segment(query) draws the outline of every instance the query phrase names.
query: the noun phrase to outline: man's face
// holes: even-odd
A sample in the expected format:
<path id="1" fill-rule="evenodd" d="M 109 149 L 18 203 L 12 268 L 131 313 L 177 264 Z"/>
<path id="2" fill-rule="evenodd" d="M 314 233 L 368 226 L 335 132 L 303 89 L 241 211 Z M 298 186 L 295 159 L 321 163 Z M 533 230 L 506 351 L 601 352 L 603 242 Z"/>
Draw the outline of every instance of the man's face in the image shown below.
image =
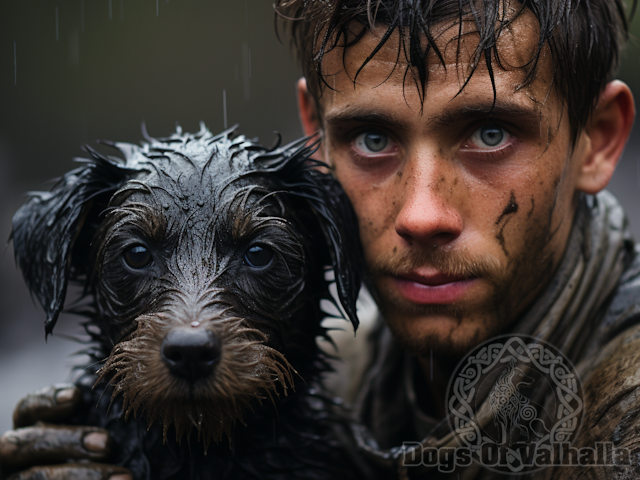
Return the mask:
<path id="1" fill-rule="evenodd" d="M 354 85 L 355 74 L 379 41 L 383 30 L 368 33 L 342 57 L 342 50 L 336 49 L 325 57 L 323 70 L 331 89 L 325 89 L 320 101 L 324 139 L 322 153 L 351 199 L 359 219 L 361 237 L 375 295 L 386 320 L 396 337 L 415 353 L 435 352 L 460 355 L 473 345 L 507 328 L 545 287 L 561 258 L 569 236 L 576 204 L 576 180 L 587 140 L 582 135 L 572 149 L 569 122 L 551 84 L 551 64 L 544 57 L 537 79 L 526 88 L 520 88 L 525 73 L 520 67 L 530 59 L 538 37 L 529 15 L 522 15 L 500 38 L 498 45 L 502 69 L 494 59 L 496 101 L 484 58 L 463 90 L 476 40 L 474 34 L 466 35 L 458 45 L 458 25 L 443 26 L 437 38 L 447 66 L 442 66 L 433 54 L 425 102 L 421 102 L 411 71 L 406 73 L 406 58 L 398 52 L 397 33 L 360 72 Z"/>

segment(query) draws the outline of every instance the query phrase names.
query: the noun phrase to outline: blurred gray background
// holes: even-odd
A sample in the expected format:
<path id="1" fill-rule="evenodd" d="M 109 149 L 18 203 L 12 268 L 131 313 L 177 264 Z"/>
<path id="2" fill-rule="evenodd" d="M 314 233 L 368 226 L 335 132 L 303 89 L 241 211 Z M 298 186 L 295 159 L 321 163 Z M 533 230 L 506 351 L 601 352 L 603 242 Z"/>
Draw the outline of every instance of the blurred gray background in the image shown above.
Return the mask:
<path id="1" fill-rule="evenodd" d="M 25 392 L 69 378 L 70 367 L 82 361 L 69 355 L 82 347 L 67 337 L 79 333 L 75 316 L 62 315 L 55 332 L 45 345 L 42 310 L 31 299 L 14 265 L 12 245 L 4 246 L 9 236 L 11 217 L 24 200 L 23 192 L 49 188 L 47 181 L 73 168 L 72 157 L 84 155 L 80 145 L 102 139 L 137 142 L 142 138 L 140 127 L 144 120 L 152 137 L 170 135 L 178 121 L 185 131 L 196 131 L 201 120 L 214 132 L 240 122 L 242 133 L 258 137 L 263 144 L 272 144 L 275 129 L 289 142 L 301 135 L 296 112 L 294 86 L 299 73 L 286 47 L 276 40 L 271 0 L 26 0 L 0 3 L 0 245 L 0 433 L 11 427 L 11 409 Z M 640 238 L 640 128 L 636 124 L 632 138 L 610 187 L 627 209 L 637 238 Z M 620 75 L 640 97 L 640 49 L 638 39 L 633 39 L 625 55 Z M 640 17 L 633 22 L 635 37 L 640 37 Z"/>

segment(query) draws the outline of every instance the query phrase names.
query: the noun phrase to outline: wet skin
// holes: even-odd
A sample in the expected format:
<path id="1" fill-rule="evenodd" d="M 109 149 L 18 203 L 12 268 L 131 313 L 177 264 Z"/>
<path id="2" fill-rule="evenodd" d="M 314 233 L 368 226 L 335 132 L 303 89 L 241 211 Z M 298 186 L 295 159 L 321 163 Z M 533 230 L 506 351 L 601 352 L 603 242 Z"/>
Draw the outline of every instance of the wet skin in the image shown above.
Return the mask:
<path id="1" fill-rule="evenodd" d="M 368 33 L 342 57 L 344 50 L 337 48 L 323 58 L 325 78 L 333 90 L 326 88 L 319 102 L 320 116 L 302 81 L 299 85 L 301 119 L 308 134 L 319 128 L 325 134 L 320 155 L 329 163 L 352 201 L 359 219 L 362 241 L 376 299 L 394 335 L 412 352 L 428 355 L 431 349 L 441 356 L 461 356 L 474 345 L 507 329 L 544 289 L 562 257 L 569 236 L 579 191 L 594 193 L 605 187 L 618 157 L 595 176 L 592 167 L 603 144 L 602 129 L 583 130 L 573 146 L 569 121 L 555 90 L 550 87 L 552 68 L 547 54 L 543 57 L 539 74 L 530 86 L 519 88 L 526 73 L 519 66 L 528 62 L 538 37 L 530 15 L 524 14 L 498 40 L 503 69 L 494 62 L 496 96 L 495 103 L 489 74 L 483 60 L 462 92 L 476 40 L 473 33 L 463 37 L 458 58 L 458 25 L 443 26 L 438 37 L 447 68 L 432 55 L 425 103 L 421 102 L 410 71 L 405 78 L 406 60 L 401 54 L 398 65 L 397 33 L 352 82 L 360 65 L 378 43 L 382 30 Z M 463 24 L 464 32 L 472 32 L 471 22 Z"/>
<path id="2" fill-rule="evenodd" d="M 324 140 L 320 155 L 331 164 L 355 206 L 377 300 L 395 334 L 417 353 L 433 349 L 441 355 L 464 352 L 468 347 L 509 326 L 545 286 L 564 251 L 575 206 L 575 192 L 596 193 L 607 185 L 632 127 L 634 114 L 633 99 L 627 86 L 619 82 L 609 83 L 601 95 L 594 116 L 572 150 L 567 117 L 554 91 L 549 89 L 550 66 L 544 62 L 536 81 L 527 89 L 516 89 L 524 74 L 511 66 L 525 64 L 537 33 L 526 25 L 526 14 L 500 40 L 503 70 L 494 63 L 497 103 L 492 112 L 493 94 L 487 70 L 481 65 L 461 95 L 456 96 L 469 67 L 466 61 L 474 47 L 471 34 L 462 44 L 460 62 L 456 62 L 455 42 L 444 49 L 447 71 L 432 60 L 426 103 L 421 102 L 410 79 L 403 85 L 403 56 L 394 72 L 398 52 L 390 42 L 359 75 L 355 88 L 351 79 L 377 41 L 370 33 L 348 51 L 344 73 L 339 49 L 325 57 L 325 70 L 335 91 L 326 90 L 320 102 L 321 117 L 302 80 L 299 85 L 300 115 L 307 135 L 322 129 Z M 438 364 L 429 375 L 428 354 L 420 358 L 427 382 L 436 403 L 448 381 L 446 371 Z M 443 29 L 439 42 L 444 46 L 458 29 Z M 482 141 L 501 138 L 495 127 L 509 134 L 495 146 Z M 483 268 L 469 268 L 471 255 Z M 30 448 L 35 455 L 43 445 L 34 443 Z M 73 444 L 60 460 L 72 457 Z M 50 417 L 39 414 L 26 416 L 30 419 Z M 444 403 L 435 407 L 444 415 Z"/>

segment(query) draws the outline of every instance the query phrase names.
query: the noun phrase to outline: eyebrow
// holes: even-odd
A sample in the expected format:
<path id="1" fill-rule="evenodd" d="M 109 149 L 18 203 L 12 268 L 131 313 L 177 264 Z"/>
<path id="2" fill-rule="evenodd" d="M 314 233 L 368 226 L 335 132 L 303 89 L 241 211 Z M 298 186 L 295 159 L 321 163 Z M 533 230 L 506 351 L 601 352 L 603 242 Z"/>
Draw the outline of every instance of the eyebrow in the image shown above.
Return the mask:
<path id="1" fill-rule="evenodd" d="M 400 128 L 407 128 L 408 125 L 389 114 L 383 111 L 364 108 L 357 106 L 345 108 L 339 111 L 330 113 L 325 116 L 325 122 L 330 126 L 334 128 L 338 128 L 351 125 L 355 123 L 360 124 L 387 126 L 394 126 Z"/>
<path id="2" fill-rule="evenodd" d="M 445 109 L 429 119 L 428 123 L 445 127 L 450 126 L 462 121 L 471 121 L 490 118 L 516 118 L 523 122 L 530 123 L 539 122 L 542 115 L 539 108 L 535 105 L 530 106 L 508 101 L 497 101 L 495 102 L 482 102 L 475 104 L 466 104 Z M 336 112 L 328 113 L 325 117 L 326 124 L 333 128 L 345 127 L 355 124 L 376 125 L 401 129 L 408 128 L 408 124 L 384 111 L 380 110 L 373 110 L 359 106 L 351 106 Z"/>
<path id="3" fill-rule="evenodd" d="M 474 120 L 490 118 L 515 118 L 525 122 L 539 122 L 542 115 L 540 109 L 535 105 L 524 105 L 517 103 L 505 101 L 496 101 L 496 102 L 473 104 L 467 104 L 451 109 L 447 109 L 430 119 L 428 123 L 434 123 L 441 126 L 449 126 L 465 120 Z"/>

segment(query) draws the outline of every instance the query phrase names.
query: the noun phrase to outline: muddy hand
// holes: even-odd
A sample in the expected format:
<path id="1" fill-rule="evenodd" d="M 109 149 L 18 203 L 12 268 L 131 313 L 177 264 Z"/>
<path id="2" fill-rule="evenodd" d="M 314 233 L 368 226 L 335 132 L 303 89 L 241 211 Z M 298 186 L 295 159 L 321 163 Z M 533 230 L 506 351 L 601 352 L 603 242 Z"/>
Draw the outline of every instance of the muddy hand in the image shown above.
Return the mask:
<path id="1" fill-rule="evenodd" d="M 83 463 L 79 464 L 65 463 L 73 460 L 97 462 L 104 461 L 108 458 L 110 451 L 110 439 L 106 430 L 94 427 L 53 425 L 42 421 L 62 423 L 71 416 L 82 400 L 79 390 L 70 384 L 49 387 L 29 395 L 20 401 L 14 412 L 13 420 L 15 430 L 7 432 L 0 437 L 0 478 L 52 480 L 60 479 L 119 480 L 131 479 L 129 472 L 124 468 L 98 463 Z"/>
<path id="2" fill-rule="evenodd" d="M 28 395 L 20 400 L 13 413 L 13 423 L 14 429 L 33 425 L 38 421 L 44 422 L 59 423 L 69 418 L 81 402 L 81 393 L 73 384 L 59 384 L 44 388 Z"/>
<path id="3" fill-rule="evenodd" d="M 40 467 L 35 467 L 23 472 L 18 473 L 7 478 L 7 480 L 41 480 L 45 479 L 50 480 L 131 480 L 131 476 L 127 470 L 121 467 L 100 464 L 89 463 L 85 464 L 70 464 Z"/>

